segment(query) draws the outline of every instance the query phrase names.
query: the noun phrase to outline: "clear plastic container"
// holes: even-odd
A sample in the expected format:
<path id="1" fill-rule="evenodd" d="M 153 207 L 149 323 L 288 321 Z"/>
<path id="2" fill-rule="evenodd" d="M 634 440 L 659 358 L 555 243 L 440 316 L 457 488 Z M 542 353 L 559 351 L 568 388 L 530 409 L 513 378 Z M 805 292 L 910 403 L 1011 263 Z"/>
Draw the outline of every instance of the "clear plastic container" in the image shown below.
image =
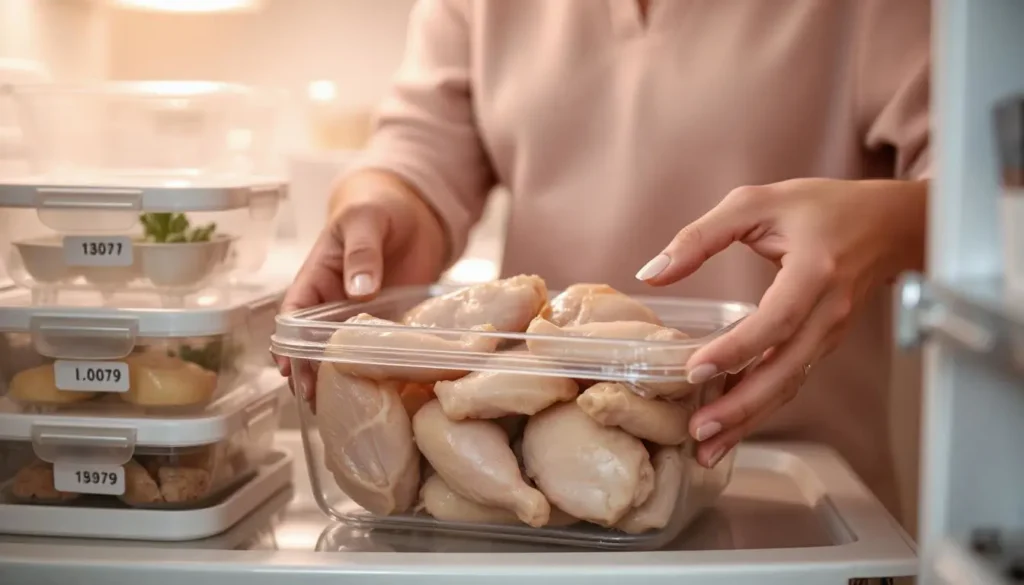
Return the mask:
<path id="1" fill-rule="evenodd" d="M 120 503 L 135 508 L 174 509 L 207 507 L 253 477 L 271 448 L 279 416 L 280 402 L 274 385 L 257 386 L 245 384 L 195 415 L 169 418 L 150 418 L 113 414 L 100 416 L 86 410 L 46 414 L 30 414 L 8 398 L 0 399 L 0 451 L 4 464 L 0 469 L 0 504 L 72 505 L 94 507 Z"/>
<path id="2" fill-rule="evenodd" d="M 162 309 L 146 305 L 147 295 L 132 300 L 133 309 L 95 308 L 90 295 L 68 296 L 72 303 L 58 308 L 30 306 L 30 295 L 20 289 L 0 297 L 0 395 L 41 413 L 68 408 L 90 409 L 96 412 L 185 412 L 200 409 L 265 366 L 265 340 L 254 335 L 272 321 L 284 290 L 280 289 L 240 291 L 223 304 L 202 305 L 200 297 L 196 305 L 178 309 Z"/>
<path id="3" fill-rule="evenodd" d="M 154 81 L 146 82 L 114 82 L 76 85 L 58 84 L 30 84 L 0 88 L 0 100 L 13 101 L 28 160 L 34 173 L 70 180 L 117 177 L 154 180 L 186 180 L 247 177 L 278 172 L 275 147 L 284 95 L 231 84 L 196 81 Z"/>
<path id="4" fill-rule="evenodd" d="M 0 181 L 0 212 L 6 225 L 0 244 L 0 255 L 8 275 L 18 284 L 33 290 L 36 304 L 56 304 L 63 290 L 97 290 L 109 298 L 124 290 L 151 290 L 160 294 L 170 306 L 180 301 L 181 297 L 232 275 L 256 271 L 266 257 L 284 187 L 280 182 L 210 183 L 204 186 L 157 186 L 129 187 L 106 184 L 67 184 Z"/>
<path id="5" fill-rule="evenodd" d="M 391 289 L 369 303 L 333 304 L 278 317 L 271 351 L 291 359 L 293 386 L 301 396 L 334 391 L 351 409 L 368 408 L 361 400 L 357 384 L 375 383 L 349 376 L 354 368 L 385 380 L 377 388 L 391 388 L 373 402 L 380 405 L 379 423 L 404 426 L 402 415 L 393 413 L 395 400 L 402 400 L 406 419 L 432 397 L 414 398 L 424 387 L 407 384 L 407 380 L 452 379 L 476 372 L 531 375 L 536 379 L 569 378 L 582 390 L 599 381 L 622 383 L 628 390 L 644 399 L 653 393 L 682 388 L 670 401 L 691 411 L 721 395 L 745 375 L 749 365 L 698 385 L 687 384 L 686 358 L 754 310 L 747 304 L 660 298 L 639 298 L 665 325 L 689 336 L 671 341 L 653 341 L 408 327 L 400 325 L 343 323 L 361 313 L 401 323 L 401 316 L 420 302 L 455 289 L 437 286 Z M 300 401 L 300 415 L 313 490 L 320 508 L 333 519 L 358 527 L 436 532 L 581 547 L 626 550 L 656 549 L 674 538 L 725 489 L 732 474 L 732 456 L 726 457 L 711 471 L 696 464 L 692 440 L 664 448 L 632 436 L 613 440 L 629 442 L 631 457 L 637 453 L 653 467 L 640 463 L 657 488 L 659 451 L 673 452 L 675 475 L 679 489 L 666 488 L 658 521 L 645 526 L 623 529 L 640 502 L 606 525 L 576 521 L 556 509 L 557 500 L 540 482 L 530 479 L 529 462 L 523 461 L 523 424 L 503 425 L 527 486 L 540 489 L 554 509 L 546 526 L 530 527 L 505 511 L 503 521 L 491 523 L 434 519 L 424 511 L 424 490 L 419 492 L 418 503 L 392 514 L 373 514 L 355 502 L 367 494 L 346 493 L 329 469 L 324 434 L 318 429 L 317 399 Z M 367 442 L 362 449 L 349 445 L 349 455 L 394 463 L 404 445 L 401 433 L 379 438 L 363 424 L 358 430 Z M 413 349 L 393 336 L 424 332 L 442 339 L 461 340 L 465 347 L 497 347 L 497 352 L 452 348 Z M 385 472 L 370 470 L 365 478 L 351 481 L 367 486 L 401 485 L 402 478 L 375 476 Z M 567 411 L 580 405 L 575 392 L 540 413 L 556 409 Z M 337 435 L 346 433 L 341 416 L 325 427 L 333 437 L 328 443 L 337 445 Z M 417 414 L 408 432 L 422 451 L 424 443 L 417 434 Z M 557 355 L 542 348 L 552 340 L 562 344 Z M 525 424 L 527 441 L 539 414 L 533 414 Z M 418 475 L 421 489 L 429 473 L 424 463 Z M 505 454 L 476 459 L 482 463 L 509 455 Z M 324 385 L 325 375 L 334 383 Z"/>

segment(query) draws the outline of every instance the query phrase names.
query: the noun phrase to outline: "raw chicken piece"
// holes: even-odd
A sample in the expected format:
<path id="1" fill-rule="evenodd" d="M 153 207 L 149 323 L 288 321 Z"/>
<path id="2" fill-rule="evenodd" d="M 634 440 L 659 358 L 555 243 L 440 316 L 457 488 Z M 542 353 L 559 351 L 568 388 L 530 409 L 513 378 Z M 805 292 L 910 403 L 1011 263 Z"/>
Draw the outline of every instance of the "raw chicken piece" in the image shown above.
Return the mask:
<path id="1" fill-rule="evenodd" d="M 683 376 L 682 369 L 696 348 L 684 343 L 689 337 L 676 329 L 638 321 L 598 322 L 560 327 L 540 316 L 532 321 L 526 333 L 548 337 L 527 339 L 528 350 L 534 355 L 586 361 L 604 365 L 609 364 L 642 365 L 649 370 L 664 368 L 674 375 Z M 666 382 L 645 382 L 636 386 L 648 397 L 680 398 L 693 391 L 697 387 L 684 381 Z M 622 343 L 622 340 L 642 340 L 656 343 L 638 346 Z M 595 342 L 582 342 L 566 338 L 574 337 L 590 338 Z"/>
<path id="2" fill-rule="evenodd" d="M 584 324 L 594 322 L 635 321 L 661 325 L 662 323 L 655 312 L 641 302 L 604 284 L 574 284 L 552 299 L 548 319 L 553 323 L 560 326 Z"/>
<path id="3" fill-rule="evenodd" d="M 120 498 L 129 505 L 147 505 L 163 503 L 164 499 L 156 480 L 146 468 L 135 460 L 130 460 L 124 465 L 125 479 L 125 492 Z"/>
<path id="4" fill-rule="evenodd" d="M 472 418 L 492 419 L 512 414 L 532 415 L 557 402 L 572 400 L 578 395 L 578 387 L 573 379 L 536 375 L 480 371 L 471 373 L 459 380 L 438 382 L 435 386 L 435 393 L 446 415 L 453 420 Z"/>
<path id="5" fill-rule="evenodd" d="M 439 475 L 434 474 L 427 479 L 420 491 L 421 505 L 431 516 L 439 520 L 455 522 L 467 522 L 497 524 L 521 524 L 516 514 L 504 509 L 480 505 L 459 495 L 450 488 Z M 552 508 L 549 521 L 545 526 L 552 527 L 562 527 L 574 524 L 579 521 L 556 508 Z"/>
<path id="6" fill-rule="evenodd" d="M 613 526 L 631 509 L 644 503 L 653 489 L 654 473 L 647 450 L 640 440 L 617 428 L 602 426 L 585 414 L 574 401 L 555 405 L 529 419 L 525 430 L 522 449 L 526 471 L 549 501 L 574 517 L 604 526 Z"/>
<path id="7" fill-rule="evenodd" d="M 55 487 L 53 465 L 44 461 L 38 460 L 18 471 L 11 486 L 11 493 L 17 499 L 29 501 L 54 502 L 66 502 L 78 498 L 80 494 L 58 491 Z"/>
<path id="8" fill-rule="evenodd" d="M 584 412 L 596 421 L 605 426 L 615 426 L 638 438 L 662 445 L 681 445 L 688 439 L 688 425 L 692 410 L 684 405 L 659 399 L 649 399 L 641 397 L 624 385 L 611 382 L 603 382 L 590 387 L 577 398 L 576 402 Z"/>
<path id="9" fill-rule="evenodd" d="M 71 404 L 95 398 L 96 393 L 92 392 L 64 391 L 57 388 L 56 384 L 54 366 L 49 364 L 20 371 L 14 375 L 10 381 L 7 394 L 15 402 L 45 405 Z"/>
<path id="10" fill-rule="evenodd" d="M 510 278 L 469 286 L 453 292 L 426 300 L 410 310 L 405 315 L 403 323 L 410 326 L 431 327 L 450 329 L 469 329 L 489 324 L 501 332 L 523 332 L 530 322 L 546 305 L 548 298 L 547 288 L 543 279 L 534 275 L 518 275 Z"/>
<path id="11" fill-rule="evenodd" d="M 655 485 L 652 494 L 644 504 L 630 511 L 617 523 L 615 527 L 629 534 L 638 534 L 651 530 L 664 528 L 671 518 L 681 494 L 685 469 L 685 462 L 680 447 L 660 447 L 652 458 L 655 476 Z"/>
<path id="12" fill-rule="evenodd" d="M 406 511 L 415 504 L 420 476 L 420 457 L 414 443 L 410 419 L 398 394 L 400 383 L 390 382 L 381 383 L 339 373 L 334 368 L 320 367 L 318 375 L 316 398 L 316 420 L 324 446 L 325 465 L 334 477 L 338 485 L 353 501 L 374 514 L 387 515 Z"/>
<path id="13" fill-rule="evenodd" d="M 520 524 L 519 518 L 514 513 L 506 509 L 482 505 L 461 496 L 454 492 L 438 474 L 432 474 L 424 483 L 420 491 L 421 506 L 431 516 L 441 521 L 499 524 Z"/>
<path id="14" fill-rule="evenodd" d="M 445 415 L 438 401 L 434 400 L 420 409 L 413 419 L 413 428 L 416 442 L 421 452 L 444 482 L 462 496 L 481 505 L 500 508 L 513 512 L 522 522 L 535 527 L 544 526 L 550 520 L 550 506 L 542 493 L 528 485 L 522 478 L 517 461 L 509 445 L 509 437 L 496 422 L 480 420 L 451 421 Z"/>
<path id="15" fill-rule="evenodd" d="M 399 379 L 406 381 L 425 383 L 455 379 L 467 375 L 465 370 L 412 366 L 378 365 L 364 363 L 376 353 L 384 355 L 407 354 L 421 355 L 432 353 L 493 353 L 501 338 L 467 332 L 457 339 L 434 334 L 425 329 L 406 328 L 396 323 L 362 313 L 349 319 L 344 323 L 360 327 L 340 327 L 330 338 L 325 353 L 327 357 L 352 358 L 352 354 L 359 354 L 358 363 L 332 362 L 334 368 L 341 372 L 376 380 Z M 472 329 L 481 333 L 494 332 L 494 327 L 486 324 Z"/>
<path id="16" fill-rule="evenodd" d="M 160 486 L 160 491 L 165 501 L 169 503 L 178 503 L 198 500 L 208 495 L 212 489 L 211 472 L 205 469 L 186 467 L 161 467 L 158 471 L 158 482 Z"/>
<path id="17" fill-rule="evenodd" d="M 173 407 L 203 404 L 211 400 L 217 388 L 217 374 L 194 363 L 154 351 L 150 351 L 133 355 L 125 359 L 128 366 L 130 383 L 128 392 L 119 395 L 124 401 L 141 406 L 152 407 Z"/>
<path id="18" fill-rule="evenodd" d="M 432 386 L 428 384 L 408 383 L 403 386 L 400 392 L 402 402 L 410 418 L 426 403 L 435 398 Z"/>

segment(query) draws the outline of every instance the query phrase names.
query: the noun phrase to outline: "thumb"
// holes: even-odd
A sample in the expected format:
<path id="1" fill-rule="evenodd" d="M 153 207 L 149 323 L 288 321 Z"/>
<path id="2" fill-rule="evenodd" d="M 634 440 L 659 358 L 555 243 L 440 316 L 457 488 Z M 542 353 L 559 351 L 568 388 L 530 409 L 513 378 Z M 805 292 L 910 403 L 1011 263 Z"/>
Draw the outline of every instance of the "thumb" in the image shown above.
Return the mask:
<path id="1" fill-rule="evenodd" d="M 372 205 L 359 205 L 343 211 L 335 225 L 341 231 L 340 238 L 343 248 L 344 284 L 346 293 L 349 298 L 360 300 L 367 299 L 373 296 L 379 291 L 383 276 L 383 247 L 388 221 L 382 210 Z"/>
<path id="2" fill-rule="evenodd" d="M 744 238 L 757 224 L 758 211 L 761 206 L 758 200 L 761 187 L 743 187 L 733 191 L 707 213 L 678 232 L 665 249 L 637 271 L 636 278 L 654 286 L 666 286 L 692 274 L 712 257 L 723 251 L 731 244 Z"/>

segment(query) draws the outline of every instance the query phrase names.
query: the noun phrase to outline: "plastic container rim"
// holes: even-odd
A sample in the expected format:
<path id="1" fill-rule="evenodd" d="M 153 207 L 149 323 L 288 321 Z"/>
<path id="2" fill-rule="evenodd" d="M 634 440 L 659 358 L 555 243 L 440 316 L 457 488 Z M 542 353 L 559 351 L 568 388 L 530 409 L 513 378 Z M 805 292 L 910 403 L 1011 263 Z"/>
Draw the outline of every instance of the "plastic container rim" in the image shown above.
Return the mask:
<path id="1" fill-rule="evenodd" d="M 282 179 L 275 177 L 262 177 L 205 183 L 201 181 L 177 180 L 162 180 L 155 184 L 144 184 L 127 180 L 122 183 L 101 180 L 94 183 L 85 183 L 71 179 L 65 182 L 44 175 L 40 177 L 17 178 L 13 177 L 0 180 L 0 208 L 19 208 L 54 211 L 161 212 L 201 212 L 230 211 L 249 207 L 254 197 L 271 195 L 279 201 L 284 199 L 288 184 Z M 107 199 L 111 196 L 137 202 L 128 209 L 112 207 Z M 48 204 L 40 201 L 41 196 L 68 198 L 64 203 Z"/>
<path id="2" fill-rule="evenodd" d="M 242 381 L 231 391 L 195 414 L 167 416 L 151 415 L 126 411 L 122 415 L 91 411 L 65 411 L 43 414 L 25 413 L 7 399 L 0 400 L 0 441 L 29 442 L 33 439 L 32 430 L 37 426 L 77 429 L 84 433 L 94 429 L 111 429 L 130 430 L 134 432 L 133 449 L 135 454 L 162 454 L 168 449 L 183 450 L 196 449 L 229 440 L 238 432 L 249 429 L 253 422 L 269 413 L 277 413 L 281 407 L 278 394 L 287 382 L 273 370 L 268 370 L 251 379 Z"/>
<path id="3" fill-rule="evenodd" d="M 420 331 L 452 337 L 470 335 L 507 341 L 563 340 L 567 337 L 526 333 L 514 333 L 391 325 L 351 324 L 338 321 L 323 321 L 317 319 L 343 310 L 354 315 L 378 302 L 386 302 L 419 290 L 433 296 L 457 290 L 463 287 L 447 285 L 434 285 L 427 287 L 410 286 L 391 288 L 369 302 L 336 302 L 276 316 L 276 331 L 271 339 L 271 353 L 281 357 L 343 363 L 370 363 L 413 367 L 469 369 L 483 371 L 538 372 L 554 372 L 560 370 L 562 374 L 580 374 L 596 366 L 601 366 L 601 375 L 614 377 L 618 369 L 631 380 L 656 381 L 686 380 L 687 369 L 685 362 L 674 366 L 615 363 L 576 357 L 568 358 L 516 353 L 485 353 L 419 350 L 413 351 L 376 346 L 339 346 L 344 352 L 329 353 L 327 342 L 302 340 L 300 331 L 313 330 L 332 333 L 343 328 L 355 331 L 390 333 Z M 721 309 L 738 313 L 740 317 L 730 322 L 721 322 L 712 333 L 682 341 L 647 340 L 589 337 L 570 337 L 580 347 L 614 344 L 622 348 L 650 350 L 696 350 L 729 330 L 757 308 L 749 303 L 662 297 L 632 296 L 649 306 L 670 303 L 704 309 Z M 480 363 L 458 362 L 459 356 L 479 359 Z M 727 371 L 734 374 L 747 367 L 752 360 Z M 560 291 L 549 291 L 552 297 Z"/>
<path id="4" fill-rule="evenodd" d="M 284 293 L 283 288 L 272 287 L 268 289 L 250 292 L 241 298 L 234 298 L 219 306 L 195 308 L 124 308 L 81 306 L 77 307 L 57 306 L 13 305 L 10 299 L 19 295 L 25 297 L 30 293 L 23 288 L 0 292 L 0 333 L 32 333 L 32 319 L 109 319 L 134 320 L 138 328 L 136 338 L 154 337 L 163 338 L 200 337 L 230 334 L 238 326 L 244 324 L 251 315 L 279 302 Z"/>

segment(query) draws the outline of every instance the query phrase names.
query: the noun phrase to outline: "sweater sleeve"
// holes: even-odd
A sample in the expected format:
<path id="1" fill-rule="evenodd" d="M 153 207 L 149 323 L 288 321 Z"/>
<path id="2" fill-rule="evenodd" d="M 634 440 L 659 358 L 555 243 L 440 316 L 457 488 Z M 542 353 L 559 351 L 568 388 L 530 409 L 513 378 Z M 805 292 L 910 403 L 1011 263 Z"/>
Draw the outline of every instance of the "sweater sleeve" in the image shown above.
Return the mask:
<path id="1" fill-rule="evenodd" d="M 470 74 L 469 0 L 418 0 L 410 14 L 404 58 L 390 89 L 376 113 L 374 132 L 365 153 L 348 172 L 365 169 L 389 170 L 414 188 L 439 216 L 447 233 L 449 248 L 449 262 L 458 258 L 464 250 L 470 229 L 480 217 L 488 194 L 497 181 L 478 133 L 472 102 L 472 86 Z"/>
<path id="2" fill-rule="evenodd" d="M 871 153 L 891 149 L 895 154 L 895 177 L 906 179 L 925 179 L 931 176 L 931 161 L 929 143 L 930 72 L 931 66 L 930 37 L 930 0 L 857 0 L 862 12 L 857 47 L 857 97 L 858 117 L 864 129 L 864 145 Z"/>

